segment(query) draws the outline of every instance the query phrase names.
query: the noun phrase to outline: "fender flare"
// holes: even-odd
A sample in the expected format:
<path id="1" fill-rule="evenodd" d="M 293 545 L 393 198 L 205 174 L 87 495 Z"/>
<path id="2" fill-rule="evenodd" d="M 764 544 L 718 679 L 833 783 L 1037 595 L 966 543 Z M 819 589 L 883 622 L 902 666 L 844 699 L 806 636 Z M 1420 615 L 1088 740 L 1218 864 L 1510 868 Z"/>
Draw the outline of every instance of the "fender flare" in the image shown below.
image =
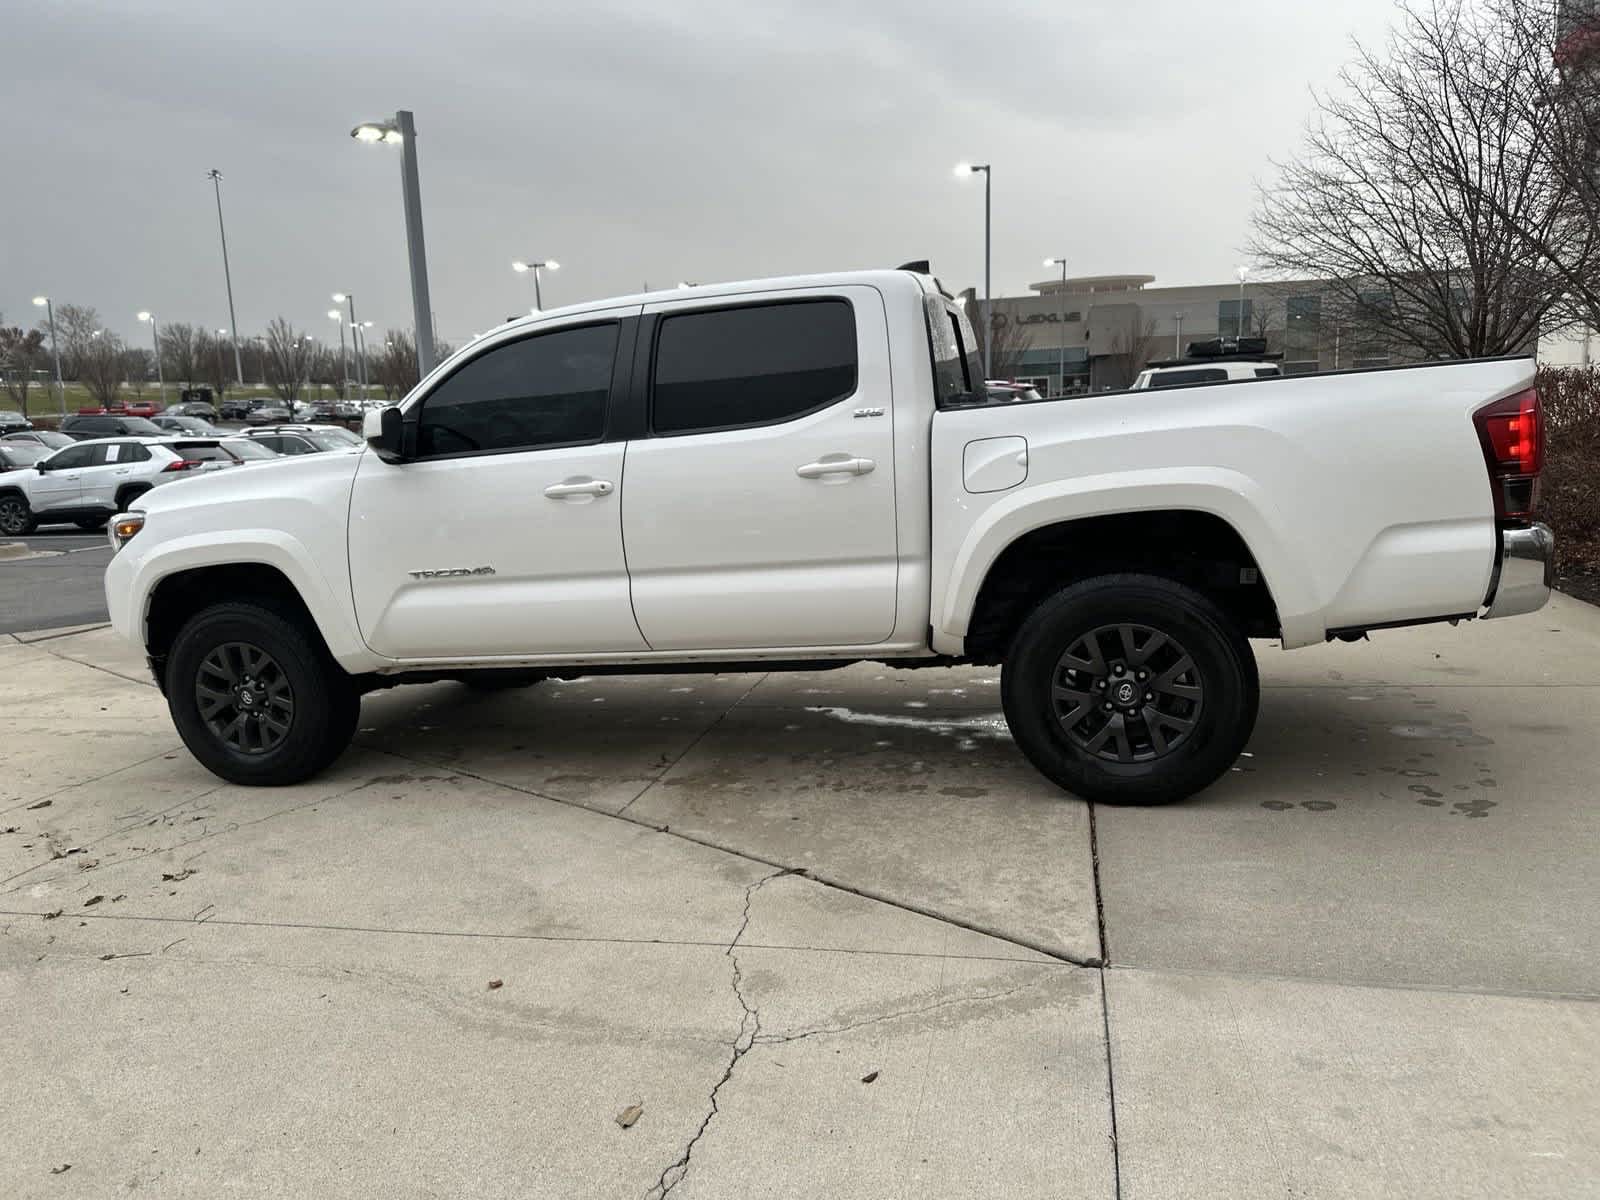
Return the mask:
<path id="1" fill-rule="evenodd" d="M 1288 535 L 1286 525 L 1259 485 L 1245 475 L 1222 467 L 1168 468 L 1081 477 L 1061 481 L 1028 485 L 983 511 L 960 544 L 951 549 L 943 575 L 946 587 L 935 599 L 934 628 L 952 638 L 965 638 L 982 584 L 1001 553 L 1017 539 L 1039 528 L 1100 516 L 1166 510 L 1203 512 L 1223 520 L 1237 533 L 1254 558 L 1277 606 L 1285 649 L 1322 641 L 1325 634 L 1311 574 Z"/>

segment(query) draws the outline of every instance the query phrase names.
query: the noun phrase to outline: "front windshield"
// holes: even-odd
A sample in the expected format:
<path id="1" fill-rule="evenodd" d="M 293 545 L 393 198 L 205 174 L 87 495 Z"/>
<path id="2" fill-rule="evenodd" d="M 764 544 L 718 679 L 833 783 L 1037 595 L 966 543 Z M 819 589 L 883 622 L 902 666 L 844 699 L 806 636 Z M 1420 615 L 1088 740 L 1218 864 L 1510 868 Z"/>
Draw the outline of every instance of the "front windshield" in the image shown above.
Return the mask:
<path id="1" fill-rule="evenodd" d="M 349 431 L 340 429 L 312 431 L 308 436 L 313 443 L 323 450 L 339 450 L 348 449 L 362 444 L 363 439 Z"/>
<path id="2" fill-rule="evenodd" d="M 45 447 L 23 443 L 0 443 L 0 459 L 7 467 L 14 469 L 31 465 L 49 453 Z"/>

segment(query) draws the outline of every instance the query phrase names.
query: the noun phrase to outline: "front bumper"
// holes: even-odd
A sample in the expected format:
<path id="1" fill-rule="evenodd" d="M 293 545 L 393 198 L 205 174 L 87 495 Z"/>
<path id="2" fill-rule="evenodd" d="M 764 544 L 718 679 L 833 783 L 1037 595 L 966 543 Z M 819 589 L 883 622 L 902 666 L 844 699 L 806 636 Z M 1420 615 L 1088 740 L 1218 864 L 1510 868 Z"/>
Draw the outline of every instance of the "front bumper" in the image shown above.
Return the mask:
<path id="1" fill-rule="evenodd" d="M 1555 542 L 1553 533 L 1546 525 L 1536 523 L 1527 527 L 1501 529 L 1500 534 L 1500 555 L 1484 618 L 1495 618 L 1527 614 L 1542 608 L 1549 599 L 1553 583 Z"/>

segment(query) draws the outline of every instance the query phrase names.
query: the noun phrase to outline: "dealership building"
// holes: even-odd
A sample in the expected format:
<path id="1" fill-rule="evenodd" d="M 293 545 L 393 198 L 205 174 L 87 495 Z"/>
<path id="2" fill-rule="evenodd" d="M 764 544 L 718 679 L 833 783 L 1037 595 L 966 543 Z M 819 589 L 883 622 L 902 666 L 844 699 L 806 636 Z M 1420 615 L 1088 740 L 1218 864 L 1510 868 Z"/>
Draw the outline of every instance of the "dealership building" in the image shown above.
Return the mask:
<path id="1" fill-rule="evenodd" d="M 1265 337 L 1270 353 L 1281 354 L 1285 373 L 1385 366 L 1402 360 L 1387 344 L 1324 317 L 1320 283 L 1313 281 L 1238 282 L 1158 288 L 1152 275 L 1130 274 L 1058 278 L 1030 284 L 1031 295 L 993 300 L 997 342 L 1007 353 L 996 357 L 995 370 L 1029 382 L 1047 394 L 1125 387 L 1143 361 L 1181 356 L 1189 342 L 1225 337 Z M 963 295 L 982 339 L 982 302 L 970 289 Z"/>

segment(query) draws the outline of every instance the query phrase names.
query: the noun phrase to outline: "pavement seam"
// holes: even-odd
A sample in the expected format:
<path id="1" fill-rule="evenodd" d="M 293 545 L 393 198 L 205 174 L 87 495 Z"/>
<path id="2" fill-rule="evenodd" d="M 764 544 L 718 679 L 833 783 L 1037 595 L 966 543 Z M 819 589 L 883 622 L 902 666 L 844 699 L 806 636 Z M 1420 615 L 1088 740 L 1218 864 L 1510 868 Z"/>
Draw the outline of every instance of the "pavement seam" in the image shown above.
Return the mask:
<path id="1" fill-rule="evenodd" d="M 1101 967 L 1097 973 L 1099 981 L 1103 1023 L 1103 1032 L 1106 1069 L 1108 1108 L 1110 1124 L 1109 1134 L 1113 1166 L 1114 1198 L 1121 1200 L 1120 1157 L 1120 1147 L 1118 1129 L 1113 1048 L 1109 1022 L 1109 1000 L 1106 982 L 1106 967 Z"/>
<path id="2" fill-rule="evenodd" d="M 974 922 L 968 921 L 867 888 L 842 882 L 807 867 L 797 867 L 704 837 L 687 833 L 631 815 L 622 810 L 613 811 L 550 795 L 524 786 L 479 775 L 456 766 L 425 759 L 413 758 L 391 748 L 378 751 L 407 761 L 441 770 L 606 818 L 619 820 L 653 832 L 759 864 L 799 874 L 823 886 L 962 929 L 1080 968 L 1093 969 L 1102 965 L 1097 957 L 1080 959 L 1060 949 Z"/>
<path id="3" fill-rule="evenodd" d="M 758 687 L 769 678 L 771 672 L 763 674 L 695 737 L 690 742 L 681 752 L 668 763 L 613 815 L 621 815 L 646 793 L 659 783 L 732 713 Z"/>
<path id="4" fill-rule="evenodd" d="M 1097 932 L 1100 951 L 1100 961 L 1098 965 L 1103 968 L 1111 963 L 1106 927 L 1105 909 L 1101 884 L 1101 864 L 1098 840 L 1096 806 L 1093 800 L 1086 801 L 1089 838 L 1091 854 L 1091 873 L 1095 904 Z"/>
<path id="5" fill-rule="evenodd" d="M 1108 970 L 1137 971 L 1161 974 L 1258 982 L 1295 984 L 1319 987 L 1340 987 L 1469 997 L 1522 999 L 1557 1002 L 1600 1003 L 1600 992 L 1581 992 L 1532 989 L 1513 989 L 1432 983 L 1341 978 L 1332 976 L 1296 975 L 1235 969 L 1215 969 L 1120 962 L 1106 965 Z"/>
<path id="6" fill-rule="evenodd" d="M 41 796 L 22 798 L 8 808 L 0 809 L 0 815 L 4 815 L 39 804 L 42 800 L 52 800 L 57 796 L 70 790 L 102 781 L 121 772 L 131 770 L 183 748 L 180 742 L 177 746 L 169 746 L 147 757 L 114 768 L 100 775 L 64 784 Z"/>
<path id="7" fill-rule="evenodd" d="M 469 930 L 394 928 L 313 922 L 278 921 L 215 917 L 201 922 L 207 926 L 408 937 L 543 942 L 562 944 L 629 945 L 726 949 L 725 942 L 707 939 L 581 934 L 570 935 Z M 740 949 L 779 952 L 971 962 L 987 962 L 1033 966 L 1055 970 L 1068 969 L 1074 965 L 1053 960 L 995 955 L 971 955 L 940 952 L 797 945 L 742 941 Z M 130 913 L 85 913 L 74 914 L 84 920 L 96 921 L 190 925 L 196 923 L 193 918 Z M 46 911 L 0 909 L 0 917 L 47 917 Z"/>

